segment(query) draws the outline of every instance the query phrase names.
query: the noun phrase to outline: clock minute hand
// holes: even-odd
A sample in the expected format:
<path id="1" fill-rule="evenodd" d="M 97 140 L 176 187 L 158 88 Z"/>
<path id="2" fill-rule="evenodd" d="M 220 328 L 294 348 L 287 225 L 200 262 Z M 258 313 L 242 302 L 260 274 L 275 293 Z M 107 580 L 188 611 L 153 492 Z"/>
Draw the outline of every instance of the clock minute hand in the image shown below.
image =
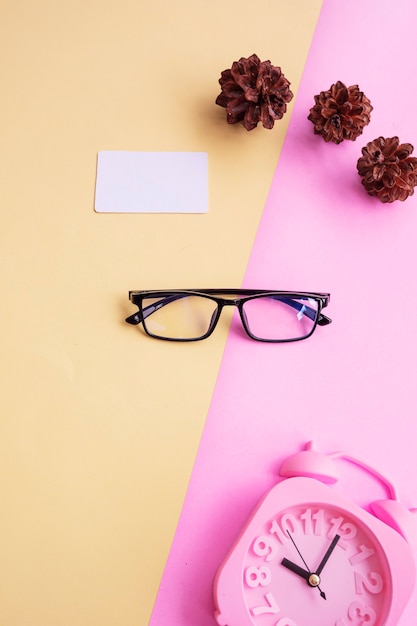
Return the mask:
<path id="1" fill-rule="evenodd" d="M 336 534 L 327 550 L 318 567 L 315 571 L 316 575 L 320 575 L 329 558 L 337 544 L 340 539 L 339 535 L 337 535 Z"/>
<path id="2" fill-rule="evenodd" d="M 299 555 L 305 566 L 308 572 L 311 573 L 307 564 L 303 557 L 294 540 L 290 532 L 287 530 L 288 537 L 289 537 L 294 547 Z"/>

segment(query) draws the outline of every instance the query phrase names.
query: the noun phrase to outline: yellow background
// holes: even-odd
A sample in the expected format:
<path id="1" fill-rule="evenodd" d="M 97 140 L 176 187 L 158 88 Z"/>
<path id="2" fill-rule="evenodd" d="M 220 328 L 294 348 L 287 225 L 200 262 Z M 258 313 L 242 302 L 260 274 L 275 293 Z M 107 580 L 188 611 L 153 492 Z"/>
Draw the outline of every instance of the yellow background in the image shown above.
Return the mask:
<path id="1" fill-rule="evenodd" d="M 141 1 L 123 0 L 2 0 L 0 7 L 0 56 L 2 63 L 0 152 L 1 244 L 2 266 L 1 312 L 2 348 L 0 447 L 0 626 L 128 626 L 148 623 L 194 461 L 227 336 L 227 316 L 209 341 L 187 345 L 156 342 L 122 321 L 134 309 L 127 300 L 128 289 L 178 287 L 233 287 L 240 286 L 295 100 L 287 116 L 270 131 L 226 125 L 224 110 L 214 104 L 220 72 L 237 59 L 254 53 L 282 67 L 296 94 L 321 4 L 320 0 L 283 0 L 248 2 L 216 0 Z M 209 213 L 205 215 L 101 215 L 93 212 L 97 151 L 110 149 L 156 151 L 208 151 L 209 160 Z"/>

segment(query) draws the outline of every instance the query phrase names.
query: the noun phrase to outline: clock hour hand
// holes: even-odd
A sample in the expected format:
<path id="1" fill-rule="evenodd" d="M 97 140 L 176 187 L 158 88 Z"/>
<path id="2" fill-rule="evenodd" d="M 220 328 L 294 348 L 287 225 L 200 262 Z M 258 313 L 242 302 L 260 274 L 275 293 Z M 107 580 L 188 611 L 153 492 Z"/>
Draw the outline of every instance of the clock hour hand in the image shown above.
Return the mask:
<path id="1" fill-rule="evenodd" d="M 286 558 L 282 558 L 281 564 L 305 580 L 308 581 L 311 573 L 307 570 L 304 569 L 299 566 Z"/>
<path id="2" fill-rule="evenodd" d="M 339 535 L 337 535 L 336 534 L 327 550 L 318 567 L 315 571 L 315 573 L 319 576 L 333 551 L 337 544 L 340 539 Z"/>

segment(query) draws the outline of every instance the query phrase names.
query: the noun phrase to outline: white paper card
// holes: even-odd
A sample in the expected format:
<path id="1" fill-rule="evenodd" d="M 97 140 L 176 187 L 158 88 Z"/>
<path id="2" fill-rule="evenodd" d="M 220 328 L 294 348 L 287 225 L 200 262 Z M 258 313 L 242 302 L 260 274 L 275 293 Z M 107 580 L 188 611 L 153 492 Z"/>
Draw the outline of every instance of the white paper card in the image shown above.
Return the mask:
<path id="1" fill-rule="evenodd" d="M 145 152 L 123 151 L 100 151 L 98 155 L 95 200 L 95 208 L 96 212 L 117 213 L 204 213 L 208 211 L 208 153 L 198 152 Z"/>

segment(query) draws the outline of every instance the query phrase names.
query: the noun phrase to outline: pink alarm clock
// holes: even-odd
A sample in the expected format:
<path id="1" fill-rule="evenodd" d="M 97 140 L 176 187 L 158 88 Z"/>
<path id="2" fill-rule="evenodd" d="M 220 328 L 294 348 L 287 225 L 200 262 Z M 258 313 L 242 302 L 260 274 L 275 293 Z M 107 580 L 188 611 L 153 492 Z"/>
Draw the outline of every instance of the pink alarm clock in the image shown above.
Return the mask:
<path id="1" fill-rule="evenodd" d="M 261 500 L 216 574 L 214 585 L 215 618 L 219 626 L 395 626 L 413 591 L 416 569 L 413 551 L 417 546 L 417 518 L 414 510 L 409 510 L 399 502 L 392 484 L 367 464 L 344 453 L 321 454 L 309 443 L 304 450 L 286 459 L 280 469 L 280 475 L 288 479 L 279 483 Z M 371 514 L 335 491 L 329 485 L 337 481 L 335 458 L 342 458 L 355 464 L 384 483 L 389 492 L 389 499 L 370 503 Z"/>

